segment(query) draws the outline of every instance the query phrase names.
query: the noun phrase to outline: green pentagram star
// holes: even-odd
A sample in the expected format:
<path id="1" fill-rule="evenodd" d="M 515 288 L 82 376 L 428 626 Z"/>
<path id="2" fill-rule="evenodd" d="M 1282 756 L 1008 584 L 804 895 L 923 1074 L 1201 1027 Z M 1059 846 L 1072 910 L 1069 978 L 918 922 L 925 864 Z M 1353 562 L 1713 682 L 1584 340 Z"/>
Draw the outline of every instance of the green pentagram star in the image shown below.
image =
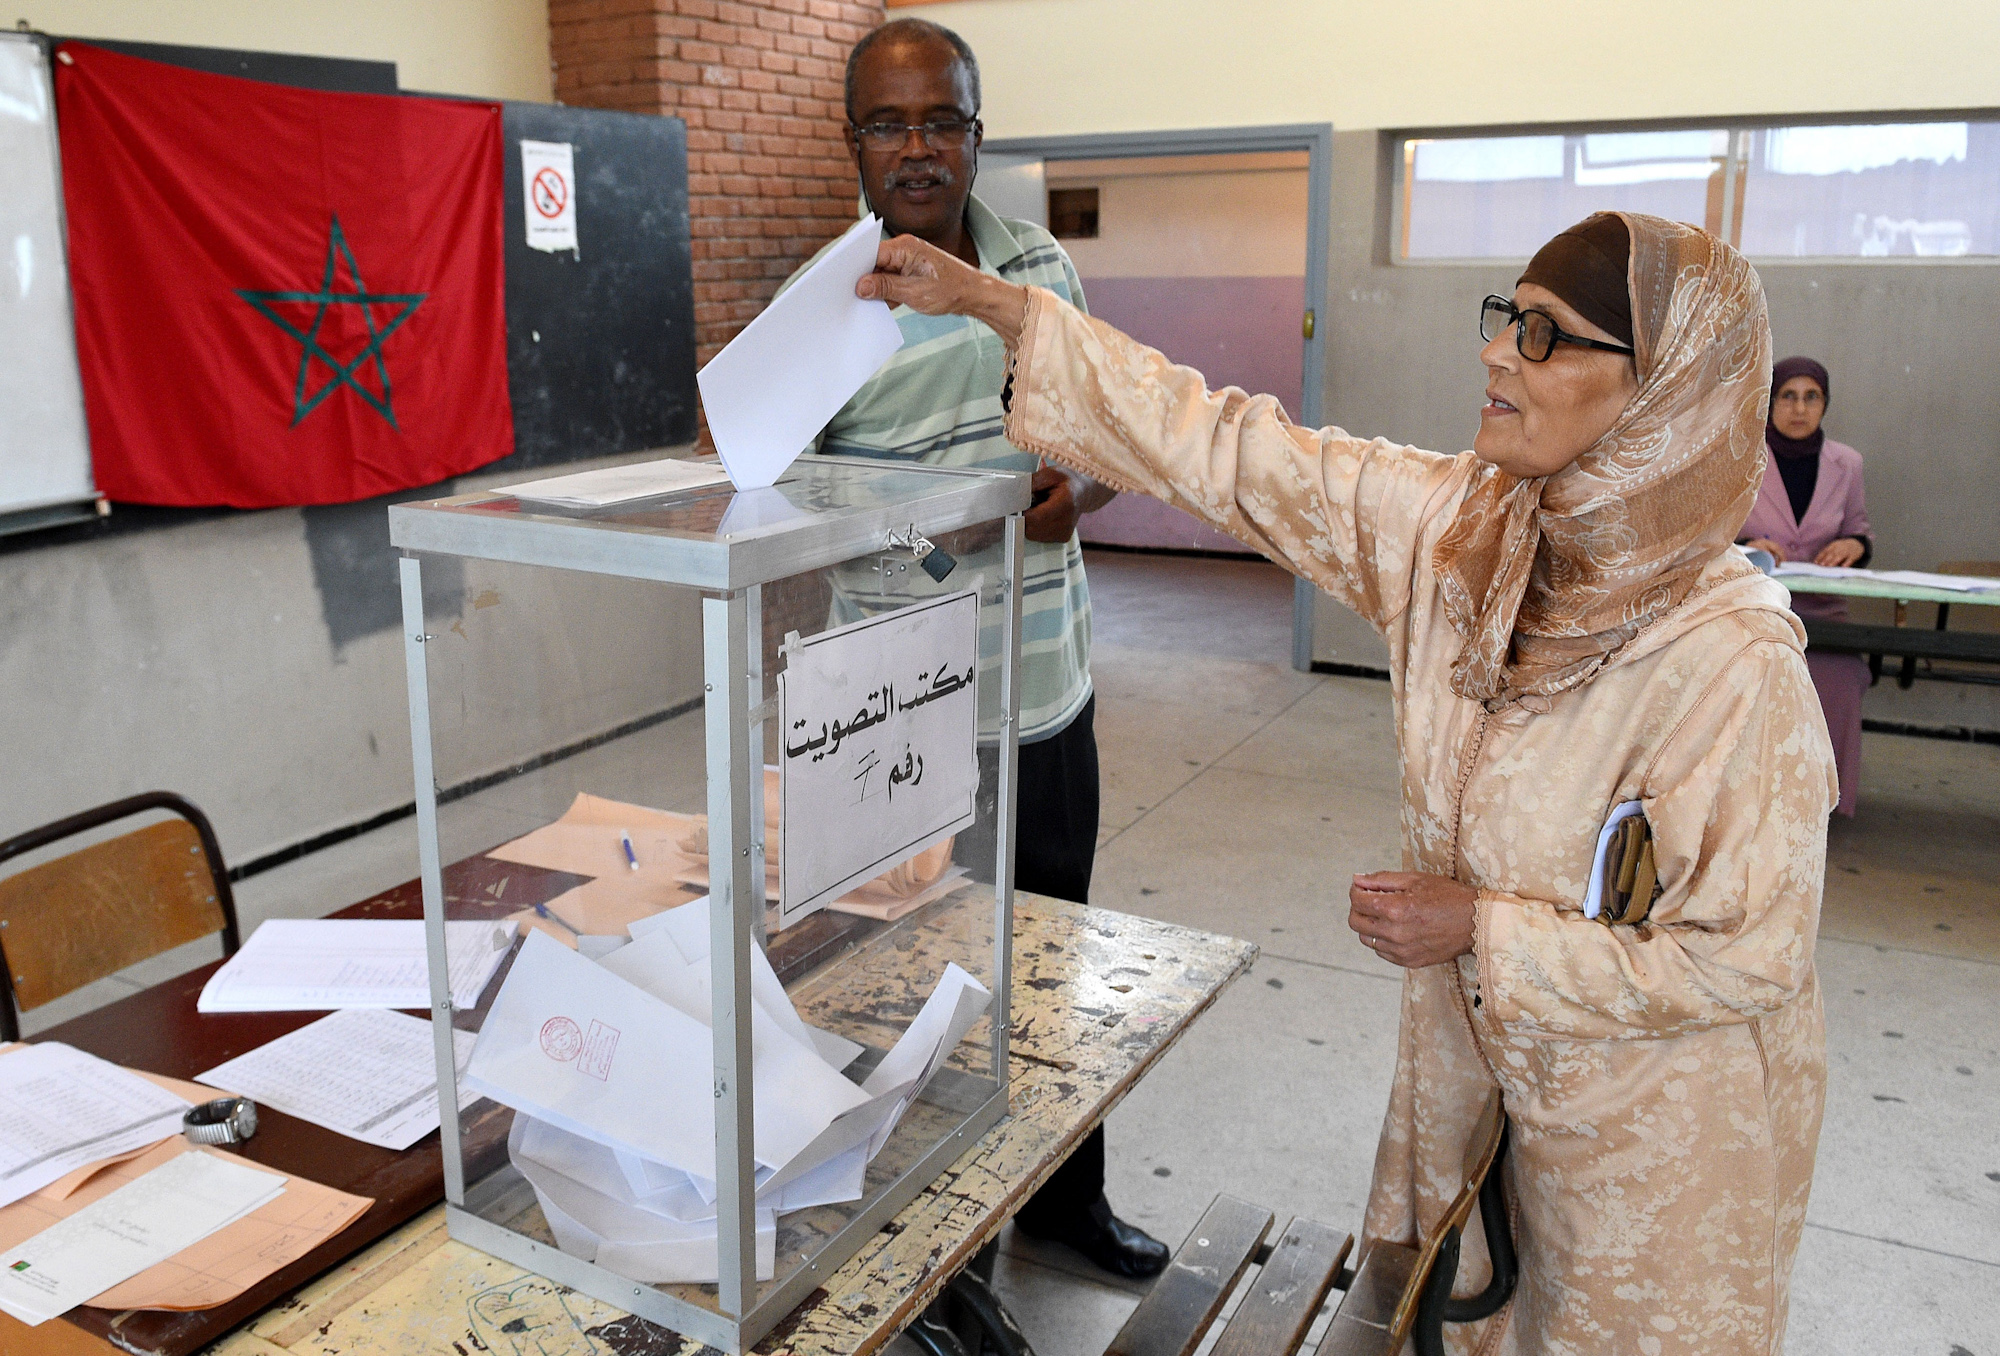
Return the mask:
<path id="1" fill-rule="evenodd" d="M 322 285 L 318 291 L 257 291 L 238 288 L 238 295 L 303 346 L 294 394 L 295 412 L 291 427 L 296 427 L 338 387 L 345 384 L 386 419 L 392 428 L 398 428 L 391 397 L 391 384 L 381 353 L 384 342 L 411 316 L 428 293 L 378 294 L 368 292 L 336 214 L 332 219 Z M 317 336 L 331 305 L 358 305 L 371 339 L 351 361 L 342 363 L 322 346 Z M 316 306 L 310 326 L 303 331 L 272 308 L 277 303 L 310 304 Z M 354 378 L 355 371 L 372 360 L 382 389 L 379 397 Z M 315 358 L 334 373 L 317 391 L 307 394 L 311 366 Z M 344 261 L 353 291 L 337 292 L 334 288 L 338 261 Z M 386 323 L 378 328 L 373 307 L 377 305 L 397 305 L 402 308 Z"/>

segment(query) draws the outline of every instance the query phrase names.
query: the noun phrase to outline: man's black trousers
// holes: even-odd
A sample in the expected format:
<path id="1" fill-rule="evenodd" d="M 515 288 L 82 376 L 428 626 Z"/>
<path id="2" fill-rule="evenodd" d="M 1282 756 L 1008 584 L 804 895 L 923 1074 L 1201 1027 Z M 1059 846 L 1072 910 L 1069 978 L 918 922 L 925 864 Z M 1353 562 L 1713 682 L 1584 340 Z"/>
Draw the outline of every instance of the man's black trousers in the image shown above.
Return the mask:
<path id="1" fill-rule="evenodd" d="M 1015 864 L 1017 889 L 1079 903 L 1087 902 L 1099 823 L 1099 764 L 1094 732 L 1094 695 L 1067 727 L 1051 738 L 1019 746 Z M 1060 1233 L 1103 1193 L 1105 1161 L 1103 1129 L 1101 1125 L 1087 1136 L 1019 1212 L 1030 1228 L 1041 1233 Z"/>

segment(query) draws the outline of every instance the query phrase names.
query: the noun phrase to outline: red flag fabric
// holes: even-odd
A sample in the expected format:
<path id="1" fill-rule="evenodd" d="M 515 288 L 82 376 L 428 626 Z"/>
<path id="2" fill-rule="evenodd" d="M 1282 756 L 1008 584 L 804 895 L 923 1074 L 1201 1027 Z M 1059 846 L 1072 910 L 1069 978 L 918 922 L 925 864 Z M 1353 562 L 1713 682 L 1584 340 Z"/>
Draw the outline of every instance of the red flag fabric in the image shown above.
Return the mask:
<path id="1" fill-rule="evenodd" d="M 179 68 L 66 42 L 56 62 L 56 93 L 78 342 L 97 489 L 113 500 L 158 505 L 260 507 L 346 502 L 438 481 L 496 460 L 514 450 L 505 350 L 501 107 L 496 103 L 309 91 Z"/>

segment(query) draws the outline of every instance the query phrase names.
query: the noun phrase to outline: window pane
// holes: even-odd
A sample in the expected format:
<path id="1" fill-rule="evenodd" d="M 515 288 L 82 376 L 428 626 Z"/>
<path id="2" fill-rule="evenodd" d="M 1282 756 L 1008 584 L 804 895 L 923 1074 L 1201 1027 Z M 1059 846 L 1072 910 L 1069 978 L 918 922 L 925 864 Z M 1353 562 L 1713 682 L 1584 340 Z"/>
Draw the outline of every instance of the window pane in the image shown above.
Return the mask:
<path id="1" fill-rule="evenodd" d="M 1596 211 L 1614 209 L 1646 212 L 1703 225 L 1720 204 L 1709 201 L 1727 141 L 1725 131 L 1685 131 L 1412 140 L 1404 142 L 1404 258 L 1528 258 L 1544 241 Z"/>
<path id="2" fill-rule="evenodd" d="M 1752 256 L 1939 256 L 2000 254 L 2000 123 L 1930 123 L 1758 129 L 1750 134 L 1741 246 Z"/>

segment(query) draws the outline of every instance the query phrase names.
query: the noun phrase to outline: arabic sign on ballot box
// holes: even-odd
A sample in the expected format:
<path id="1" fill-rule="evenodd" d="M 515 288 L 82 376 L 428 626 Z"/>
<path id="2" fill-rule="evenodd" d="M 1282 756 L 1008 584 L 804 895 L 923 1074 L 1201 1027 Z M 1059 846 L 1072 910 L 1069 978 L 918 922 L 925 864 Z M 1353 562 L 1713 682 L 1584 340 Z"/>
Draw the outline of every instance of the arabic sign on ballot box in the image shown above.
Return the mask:
<path id="1" fill-rule="evenodd" d="M 859 883 L 867 881 L 972 824 L 977 783 L 978 590 L 969 589 L 821 633 L 791 646 L 780 682 L 782 835 L 779 925 L 788 926 Z"/>

